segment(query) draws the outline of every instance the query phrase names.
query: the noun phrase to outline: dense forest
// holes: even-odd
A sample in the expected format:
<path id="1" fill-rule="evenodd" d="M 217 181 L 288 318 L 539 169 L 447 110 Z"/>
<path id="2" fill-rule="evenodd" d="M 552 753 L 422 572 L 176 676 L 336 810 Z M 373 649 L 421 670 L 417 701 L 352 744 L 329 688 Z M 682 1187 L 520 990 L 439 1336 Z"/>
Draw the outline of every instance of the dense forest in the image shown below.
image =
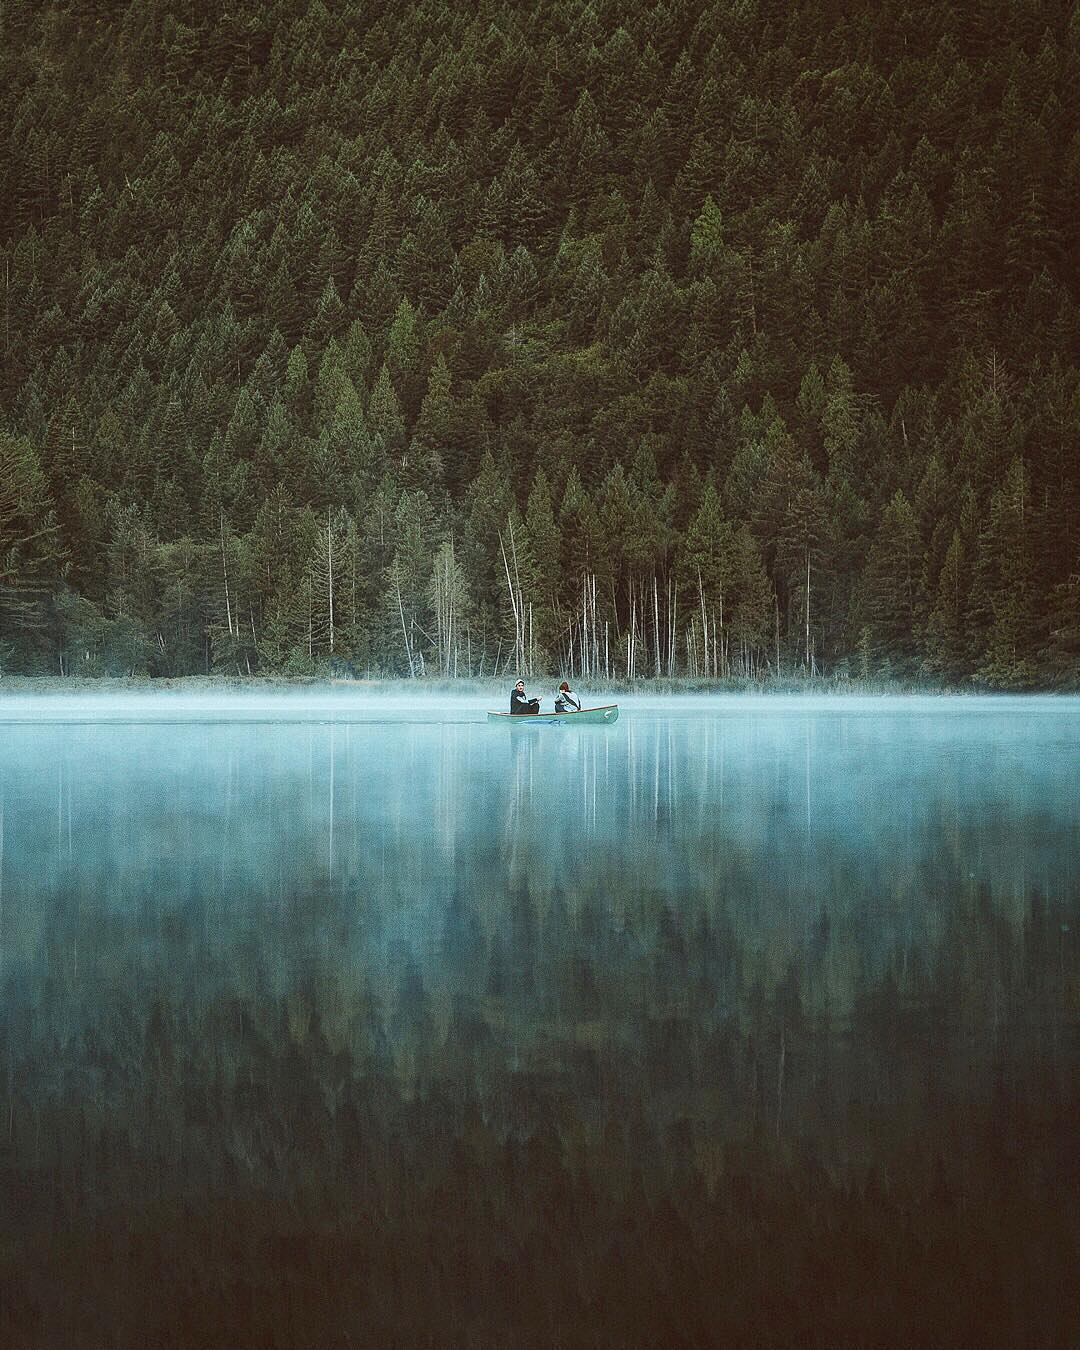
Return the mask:
<path id="1" fill-rule="evenodd" d="M 0 378 L 0 670 L 75 673 L 483 673 L 564 669 L 578 675 L 898 674 L 1003 687 L 1074 685 L 1080 665 L 1080 226 L 1080 10 L 1062 0 L 844 5 L 832 0 L 672 0 L 640 5 L 561 0 L 534 9 L 499 0 L 429 0 L 413 5 L 238 0 L 219 16 L 185 0 L 12 0 L 0 16 L 2 371 Z"/>

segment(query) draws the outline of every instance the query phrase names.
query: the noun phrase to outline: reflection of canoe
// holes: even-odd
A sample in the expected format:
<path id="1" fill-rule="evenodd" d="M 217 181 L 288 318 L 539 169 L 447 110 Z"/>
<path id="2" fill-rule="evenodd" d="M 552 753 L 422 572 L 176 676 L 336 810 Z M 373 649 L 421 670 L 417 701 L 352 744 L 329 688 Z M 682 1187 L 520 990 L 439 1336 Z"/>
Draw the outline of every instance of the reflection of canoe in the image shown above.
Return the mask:
<path id="1" fill-rule="evenodd" d="M 582 709 L 576 712 L 557 713 L 519 714 L 489 711 L 487 717 L 489 722 L 503 722 L 513 725 L 533 726 L 538 725 L 553 725 L 558 726 L 576 724 L 600 725 L 614 723 L 618 717 L 618 705 L 608 705 L 602 707 Z"/>

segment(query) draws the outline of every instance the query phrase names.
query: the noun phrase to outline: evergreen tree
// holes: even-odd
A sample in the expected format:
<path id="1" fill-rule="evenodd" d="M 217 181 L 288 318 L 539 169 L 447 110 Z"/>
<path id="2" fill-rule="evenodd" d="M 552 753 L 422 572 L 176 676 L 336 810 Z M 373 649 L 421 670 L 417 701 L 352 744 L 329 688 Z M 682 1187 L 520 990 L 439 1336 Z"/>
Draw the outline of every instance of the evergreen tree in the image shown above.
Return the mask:
<path id="1" fill-rule="evenodd" d="M 1027 469 L 1022 459 L 1014 458 L 1001 484 L 991 500 L 988 521 L 979 541 L 975 601 L 987 615 L 986 640 L 979 677 L 996 686 L 1026 686 L 1034 682 L 1036 670 L 1032 655 L 1036 648 L 1032 607 L 1031 516 L 1030 485 Z"/>
<path id="2" fill-rule="evenodd" d="M 28 441 L 0 432 L 0 641 L 17 644 L 24 634 L 40 635 L 45 622 L 47 597 L 64 559 L 63 544 L 50 493 L 37 455 Z"/>
<path id="3" fill-rule="evenodd" d="M 913 663 L 925 614 L 925 598 L 923 588 L 923 544 L 914 510 L 902 492 L 898 490 L 882 512 L 881 521 L 868 555 L 855 605 L 855 631 L 868 629 L 874 652 L 888 657 L 895 667 L 910 667 Z"/>

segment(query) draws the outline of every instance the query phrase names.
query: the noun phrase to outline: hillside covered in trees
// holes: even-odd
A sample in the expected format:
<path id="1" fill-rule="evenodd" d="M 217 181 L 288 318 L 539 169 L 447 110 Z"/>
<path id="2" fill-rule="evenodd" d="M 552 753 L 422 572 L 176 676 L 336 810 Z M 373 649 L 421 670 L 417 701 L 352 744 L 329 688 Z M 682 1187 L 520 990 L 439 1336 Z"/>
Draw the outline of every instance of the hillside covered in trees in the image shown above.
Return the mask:
<path id="1" fill-rule="evenodd" d="M 430 0 L 414 5 L 239 0 L 214 18 L 188 0 L 14 0 L 0 19 L 2 374 L 0 378 L 0 670 L 82 673 L 491 673 L 495 668 L 625 674 L 899 673 L 1003 687 L 1075 684 L 1080 661 L 1080 238 L 1080 11 L 1064 0 L 873 4 L 859 14 L 833 0 L 669 0 L 655 4 Z"/>

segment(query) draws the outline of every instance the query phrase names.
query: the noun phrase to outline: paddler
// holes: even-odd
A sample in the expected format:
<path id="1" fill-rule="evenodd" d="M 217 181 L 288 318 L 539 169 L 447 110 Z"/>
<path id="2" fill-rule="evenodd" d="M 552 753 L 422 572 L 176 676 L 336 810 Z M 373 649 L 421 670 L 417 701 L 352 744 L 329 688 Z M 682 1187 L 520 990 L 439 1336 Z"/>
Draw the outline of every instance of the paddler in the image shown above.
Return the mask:
<path id="1" fill-rule="evenodd" d="M 581 703 L 571 691 L 568 682 L 565 680 L 560 683 L 555 699 L 555 709 L 556 713 L 576 712 L 581 710 Z"/>
<path id="2" fill-rule="evenodd" d="M 531 715 L 539 712 L 540 703 L 538 699 L 530 699 L 526 697 L 524 681 L 519 680 L 512 691 L 510 698 L 510 713 L 518 715 Z"/>

